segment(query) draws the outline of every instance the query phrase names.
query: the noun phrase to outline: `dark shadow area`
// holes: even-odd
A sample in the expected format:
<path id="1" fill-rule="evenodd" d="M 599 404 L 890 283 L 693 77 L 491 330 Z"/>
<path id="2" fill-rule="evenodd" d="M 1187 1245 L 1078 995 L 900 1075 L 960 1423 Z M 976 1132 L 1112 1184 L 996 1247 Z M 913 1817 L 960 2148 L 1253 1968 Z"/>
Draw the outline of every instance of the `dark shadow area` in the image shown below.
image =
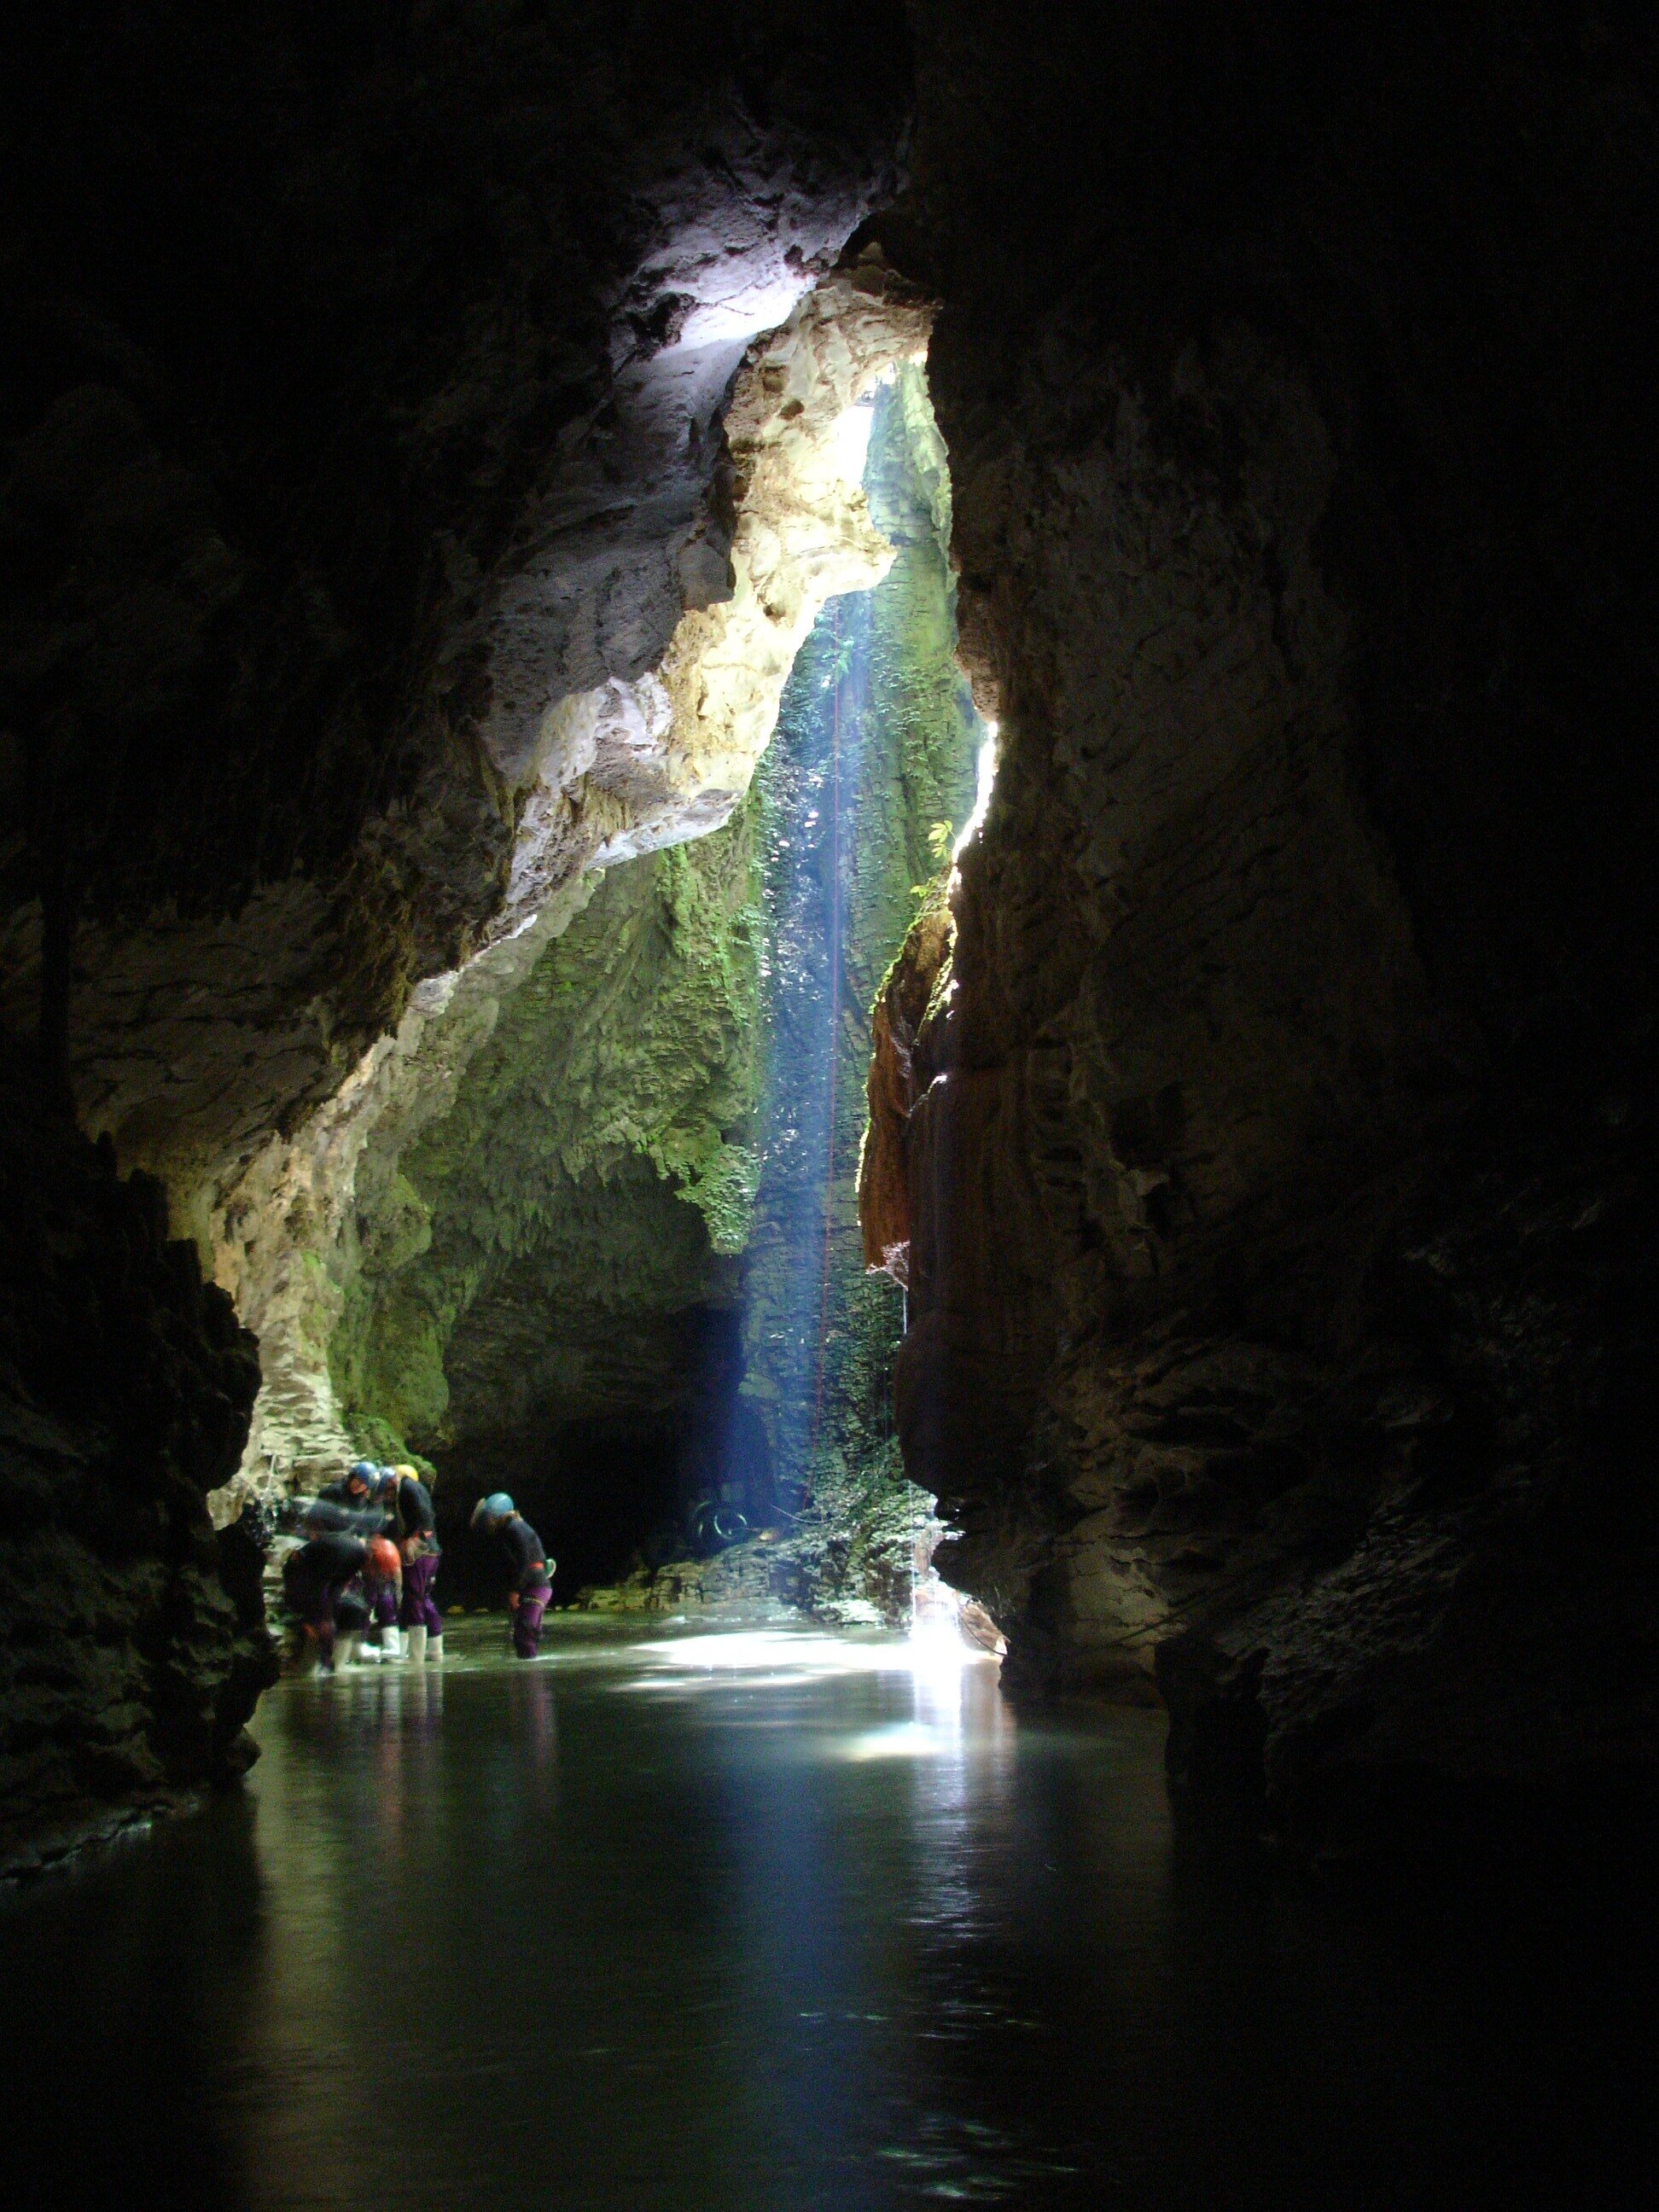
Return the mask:
<path id="1" fill-rule="evenodd" d="M 446 1597 L 467 1607 L 501 1602 L 502 1583 L 495 1546 L 466 1527 L 473 1501 L 489 1491 L 506 1491 L 541 1535 L 557 1562 L 555 1602 L 567 1604 L 586 1585 L 615 1582 L 641 1562 L 676 1555 L 675 1534 L 684 1524 L 681 1474 L 690 1434 L 679 1421 L 635 1424 L 600 1421 L 567 1423 L 549 1430 L 482 1439 L 441 1462 L 436 1501 L 444 1550 L 443 1586 Z"/>
<path id="2" fill-rule="evenodd" d="M 467 1527 L 475 1501 L 492 1491 L 506 1491 L 542 1536 L 557 1562 L 555 1602 L 568 1605 L 586 1585 L 615 1583 L 639 1566 L 684 1557 L 708 1547 L 699 1519 L 722 1498 L 749 1519 L 750 1492 L 742 1487 L 723 1447 L 742 1370 L 738 1314 L 716 1306 L 665 1317 L 683 1376 L 678 1402 L 631 1414 L 623 1410 L 572 1419 L 545 1406 L 512 1408 L 512 1423 L 497 1430 L 471 1429 L 434 1458 L 439 1473 L 435 1499 L 445 1553 L 444 1591 L 464 1607 L 499 1602 L 501 1575 L 493 1545 Z M 753 1497 L 763 1503 L 767 1495 L 764 1436 L 757 1431 L 753 1440 Z"/>

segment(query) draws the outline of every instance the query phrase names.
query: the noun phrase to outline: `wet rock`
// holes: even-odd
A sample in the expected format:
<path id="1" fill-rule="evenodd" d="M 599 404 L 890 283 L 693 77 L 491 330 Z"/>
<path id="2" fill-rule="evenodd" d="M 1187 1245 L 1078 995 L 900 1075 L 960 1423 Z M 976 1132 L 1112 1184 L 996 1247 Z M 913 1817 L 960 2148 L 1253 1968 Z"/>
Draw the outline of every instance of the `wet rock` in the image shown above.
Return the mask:
<path id="1" fill-rule="evenodd" d="M 872 1016 L 872 1053 L 866 1085 L 867 1119 L 859 1170 L 859 1212 L 866 1269 L 886 1273 L 902 1286 L 908 1286 L 912 1233 L 906 1131 L 927 1084 L 917 1058 L 917 1042 L 935 994 L 947 984 L 956 928 L 944 881 L 933 884 L 877 996 Z"/>
<path id="2" fill-rule="evenodd" d="M 7 1224 L 0 1286 L 0 1865 L 34 1865 L 241 1773 L 254 1754 L 242 1727 L 276 1670 L 264 1627 L 257 1559 L 238 1559 L 234 1538 L 216 1539 L 204 1499 L 237 1462 L 259 1376 L 252 1343 L 221 1291 L 203 1284 L 192 1245 L 168 1241 L 165 1198 L 152 1181 L 118 1178 L 108 1146 L 96 1149 L 44 1101 L 39 1067 L 13 1046 L 0 1102 L 0 1212 Z"/>
<path id="3" fill-rule="evenodd" d="M 1651 1784 L 1654 1653 L 1636 1623 L 1654 1527 L 1640 1485 L 1639 1377 L 1652 1364 L 1651 1176 L 1615 1159 L 1601 1100 L 1651 1115 L 1654 874 L 1638 854 L 1657 809 L 1634 726 L 1653 533 L 1606 458 L 1651 442 L 1637 416 L 1647 368 L 1611 303 L 1652 272 L 1624 216 L 1626 187 L 1651 173 L 1650 52 L 1633 27 L 1489 39 L 1463 11 L 1372 38 L 1334 18 L 1314 34 L 1200 5 L 1030 37 L 1021 9 L 921 9 L 916 187 L 873 228 L 891 259 L 943 298 L 930 374 L 952 466 L 964 656 L 1001 727 L 999 779 L 983 830 L 961 858 L 948 993 L 921 1006 L 931 957 L 896 975 L 872 1073 L 866 1256 L 905 1270 L 911 1305 L 896 1392 L 907 1465 L 964 1532 L 947 1568 L 1007 1629 L 1012 1683 L 1165 1696 L 1182 1790 L 1277 1822 L 1308 1853 L 1352 1849 L 1390 1796 L 1418 1809 L 1489 1790 L 1551 1793 L 1588 1770 Z M 1542 173 L 1559 221 L 1540 225 L 1524 176 Z M 1519 485 L 1517 456 L 1548 452 L 1548 470 Z"/>

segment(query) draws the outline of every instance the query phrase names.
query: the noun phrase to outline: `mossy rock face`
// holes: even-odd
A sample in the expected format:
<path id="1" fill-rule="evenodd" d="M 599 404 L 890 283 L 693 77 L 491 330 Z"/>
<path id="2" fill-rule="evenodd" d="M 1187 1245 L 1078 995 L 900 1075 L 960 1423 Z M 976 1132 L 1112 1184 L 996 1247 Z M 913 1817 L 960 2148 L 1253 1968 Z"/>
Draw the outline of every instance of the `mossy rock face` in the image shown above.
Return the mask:
<path id="1" fill-rule="evenodd" d="M 614 868 L 563 935 L 551 941 L 468 1065 L 452 1109 L 405 1155 L 392 1188 L 398 1226 L 374 1237 L 331 1344 L 331 1369 L 345 1413 L 361 1434 L 377 1419 L 414 1443 L 436 1446 L 523 1418 L 537 1425 L 671 1408 L 684 1382 L 673 1355 L 672 1317 L 735 1296 L 730 1257 L 744 1239 L 756 1170 L 744 1139 L 752 1108 L 760 934 L 746 808 L 708 839 Z"/>
<path id="2" fill-rule="evenodd" d="M 955 657 L 947 470 L 921 371 L 908 367 L 877 398 L 866 480 L 872 512 L 896 551 L 882 585 L 831 604 L 799 657 L 752 792 L 726 827 L 693 843 L 617 866 L 499 1004 L 443 1115 L 380 1177 L 369 1162 L 359 1186 L 375 1194 L 359 1230 L 363 1259 L 330 1343 L 330 1367 L 346 1419 L 367 1449 L 420 1448 L 457 1467 L 456 1504 L 489 1476 L 545 1500 L 550 1516 L 579 1513 L 559 1475 L 572 1430 L 654 1434 L 664 1460 L 662 1505 L 722 1486 L 757 1520 L 818 1496 L 794 1582 L 898 1583 L 897 1565 L 864 1575 L 894 1516 L 908 1529 L 925 1504 L 897 1483 L 889 1404 L 901 1316 L 896 1292 L 862 1274 L 854 1201 L 872 1000 L 949 836 L 971 808 L 979 730 Z"/>

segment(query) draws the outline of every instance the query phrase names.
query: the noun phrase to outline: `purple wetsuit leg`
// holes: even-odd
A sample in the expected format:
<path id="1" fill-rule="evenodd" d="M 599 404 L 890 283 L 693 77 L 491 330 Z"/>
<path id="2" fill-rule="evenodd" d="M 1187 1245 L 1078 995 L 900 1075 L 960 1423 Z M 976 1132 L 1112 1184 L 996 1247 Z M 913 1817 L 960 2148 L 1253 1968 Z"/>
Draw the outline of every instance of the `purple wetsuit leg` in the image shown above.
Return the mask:
<path id="1" fill-rule="evenodd" d="M 543 1585 L 521 1594 L 514 1615 L 514 1638 L 515 1651 L 521 1658 L 532 1659 L 538 1655 L 543 1615 L 551 1595 L 550 1585 Z"/>
<path id="2" fill-rule="evenodd" d="M 424 1556 L 405 1563 L 399 1621 L 405 1629 L 423 1626 L 433 1635 L 443 1635 L 443 1620 L 431 1592 L 441 1562 L 436 1556 Z"/>

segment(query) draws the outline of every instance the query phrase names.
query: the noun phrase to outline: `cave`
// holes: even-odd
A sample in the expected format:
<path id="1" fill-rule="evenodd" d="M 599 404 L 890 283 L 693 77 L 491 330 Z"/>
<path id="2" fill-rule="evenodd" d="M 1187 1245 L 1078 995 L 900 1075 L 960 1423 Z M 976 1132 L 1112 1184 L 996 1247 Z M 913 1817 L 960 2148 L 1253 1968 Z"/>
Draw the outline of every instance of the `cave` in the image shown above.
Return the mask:
<path id="1" fill-rule="evenodd" d="M 356 1897 L 430 2118 L 432 2203 L 467 2204 L 541 2154 L 512 2118 L 486 2155 L 456 2084 L 483 2074 L 548 2113 L 557 2202 L 587 2207 L 1277 2201 L 1298 2186 L 1390 2203 L 1492 2184 L 1540 2204 L 1637 2172 L 1652 2024 L 1626 1966 L 1659 1778 L 1648 1386 L 1657 1352 L 1654 412 L 1643 314 L 1659 252 L 1659 35 L 1631 0 L 1304 12 L 1261 0 L 431 0 L 222 10 L 87 0 L 0 34 L 8 105 L 0 319 L 0 1954 L 44 2006 L 22 2087 L 30 2181 L 62 2185 L 67 2082 L 91 2081 L 112 2117 L 82 2178 L 215 2206 L 345 2202 L 344 2167 L 408 2149 L 290 2065 L 301 2017 L 343 2083 L 374 2010 L 321 1895 Z M 407 1470 L 432 1504 L 443 1628 L 355 1630 L 326 1674 L 285 1590 L 323 1492 L 356 1462 Z M 501 1494 L 552 1565 L 541 1650 L 503 1580 Z M 93 2027 L 54 1962 L 98 1944 L 114 1963 Z"/>

